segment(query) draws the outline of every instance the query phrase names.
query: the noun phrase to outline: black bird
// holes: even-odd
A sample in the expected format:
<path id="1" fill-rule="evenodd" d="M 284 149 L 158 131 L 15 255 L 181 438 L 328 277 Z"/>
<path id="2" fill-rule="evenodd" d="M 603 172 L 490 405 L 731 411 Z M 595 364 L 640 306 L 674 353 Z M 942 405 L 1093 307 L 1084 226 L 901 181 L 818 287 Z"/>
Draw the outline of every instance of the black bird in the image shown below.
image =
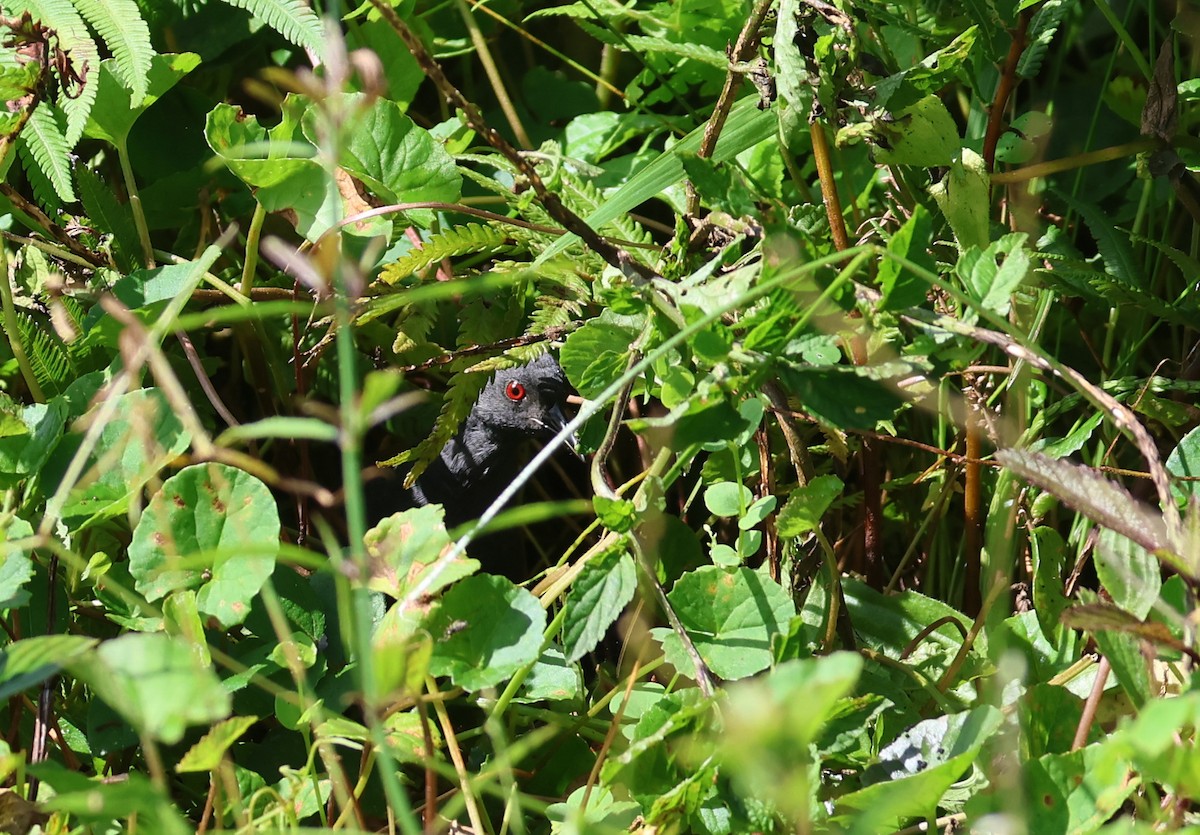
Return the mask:
<path id="1" fill-rule="evenodd" d="M 444 507 L 446 526 L 450 528 L 480 517 L 529 460 L 524 454 L 527 440 L 546 442 L 552 439 L 567 423 L 563 408 L 570 387 L 560 366 L 549 353 L 526 365 L 500 371 L 483 388 L 473 409 L 453 437 L 410 489 L 404 490 L 399 472 L 367 482 L 368 512 L 372 523 L 395 511 L 437 502 Z"/>

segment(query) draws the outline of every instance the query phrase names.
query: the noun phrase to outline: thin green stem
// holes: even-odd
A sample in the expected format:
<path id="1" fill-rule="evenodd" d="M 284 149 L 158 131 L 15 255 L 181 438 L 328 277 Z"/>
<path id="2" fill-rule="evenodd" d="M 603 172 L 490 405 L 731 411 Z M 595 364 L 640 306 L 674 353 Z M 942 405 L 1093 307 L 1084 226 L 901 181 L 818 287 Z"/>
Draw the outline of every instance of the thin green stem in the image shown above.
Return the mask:
<path id="1" fill-rule="evenodd" d="M 254 282 L 254 277 L 259 259 L 259 244 L 262 228 L 267 212 L 261 203 L 256 203 L 255 209 L 247 235 L 245 258 L 240 289 L 244 295 L 249 296 Z"/>
<path id="2" fill-rule="evenodd" d="M 142 248 L 146 266 L 150 268 L 155 268 L 155 260 L 147 223 L 140 197 L 129 158 L 126 142 L 122 139 L 116 143 L 117 153 L 130 204 Z"/>
<path id="3" fill-rule="evenodd" d="M 1128 51 L 1146 81 L 1150 81 L 1153 77 L 1153 72 L 1147 60 L 1124 25 L 1116 16 L 1106 0 L 1095 0 L 1095 4 L 1100 12 L 1105 18 L 1122 44 Z"/>

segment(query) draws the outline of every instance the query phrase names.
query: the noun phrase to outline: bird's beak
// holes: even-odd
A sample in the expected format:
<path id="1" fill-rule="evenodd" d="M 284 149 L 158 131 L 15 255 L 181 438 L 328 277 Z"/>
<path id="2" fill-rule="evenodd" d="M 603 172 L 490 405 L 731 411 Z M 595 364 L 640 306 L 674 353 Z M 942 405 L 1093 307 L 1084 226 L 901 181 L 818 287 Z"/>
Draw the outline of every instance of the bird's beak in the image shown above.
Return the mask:
<path id="1" fill-rule="evenodd" d="M 543 424 L 551 437 L 557 436 L 566 426 L 569 422 L 560 405 L 556 404 L 549 412 L 546 420 Z M 569 448 L 574 455 L 583 460 L 578 450 L 578 436 L 573 432 L 563 439 L 563 444 Z"/>

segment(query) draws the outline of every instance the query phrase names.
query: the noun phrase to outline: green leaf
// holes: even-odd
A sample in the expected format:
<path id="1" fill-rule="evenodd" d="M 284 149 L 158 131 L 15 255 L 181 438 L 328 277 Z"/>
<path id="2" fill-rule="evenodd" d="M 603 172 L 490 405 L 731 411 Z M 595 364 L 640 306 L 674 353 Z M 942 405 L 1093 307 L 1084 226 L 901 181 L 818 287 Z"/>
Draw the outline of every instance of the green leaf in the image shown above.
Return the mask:
<path id="1" fill-rule="evenodd" d="M 667 597 L 702 658 L 715 675 L 727 680 L 743 678 L 767 668 L 772 660 L 771 645 L 776 636 L 787 633 L 789 619 L 796 613 L 791 598 L 777 583 L 747 568 L 740 568 L 730 571 L 714 566 L 705 566 L 681 576 Z M 650 632 L 662 643 L 668 662 L 685 674 L 694 675 L 694 667 L 678 635 L 670 628 L 655 628 Z"/>
<path id="2" fill-rule="evenodd" d="M 1100 583 L 1115 603 L 1141 620 L 1147 616 L 1158 599 L 1161 588 L 1161 566 L 1157 559 L 1143 547 L 1106 528 L 1101 530 L 1094 552 L 1094 562 Z"/>
<path id="3" fill-rule="evenodd" d="M 402 600 L 410 589 L 421 584 L 432 567 L 452 546 L 444 524 L 444 511 L 440 505 L 429 505 L 397 513 L 384 519 L 365 536 L 365 543 L 371 564 L 370 588 Z M 448 564 L 441 564 L 438 576 L 426 590 L 425 594 L 433 594 L 478 570 L 479 562 L 461 554 Z"/>
<path id="4" fill-rule="evenodd" d="M 96 451 L 82 481 L 73 488 L 63 509 L 63 517 L 72 528 L 79 528 L 91 522 L 124 512 L 131 497 L 165 466 L 188 447 L 191 438 L 161 392 L 156 389 L 140 389 L 121 396 L 100 434 Z M 96 413 L 108 405 L 100 402 L 84 417 L 84 421 L 95 419 Z"/>
<path id="5" fill-rule="evenodd" d="M 197 604 L 200 612 L 216 618 L 226 629 L 244 621 L 251 603 L 273 571 L 279 544 L 280 524 L 276 504 L 268 488 L 254 476 L 226 465 L 212 463 L 190 466 L 168 479 L 153 497 L 135 529 L 129 549 L 129 568 L 137 590 L 152 602 L 180 589 L 198 589 Z"/>
<path id="6" fill-rule="evenodd" d="M 740 517 L 754 500 L 752 491 L 743 485 L 735 482 L 719 482 L 709 486 L 705 489 L 704 498 L 705 505 L 712 514 L 722 517 Z"/>
<path id="7" fill-rule="evenodd" d="M 119 202 L 111 187 L 105 184 L 85 165 L 75 169 L 80 199 L 89 220 L 97 231 L 110 233 L 113 237 L 112 251 L 115 263 L 125 272 L 136 268 L 140 247 L 137 229 L 129 206 Z"/>
<path id="8" fill-rule="evenodd" d="M 18 412 L 7 413 L 6 430 L 0 438 L 0 485 L 12 486 L 40 472 L 62 436 L 66 422 L 66 405 L 60 396 L 47 403 L 26 406 Z M 4 404 L 6 410 L 16 405 Z"/>
<path id="9" fill-rule="evenodd" d="M 95 639 L 72 635 L 48 635 L 28 638 L 12 642 L 0 651 L 0 698 L 7 699 L 42 682 L 76 659 L 90 652 L 97 643 Z"/>
<path id="10" fill-rule="evenodd" d="M 260 717 L 251 716 L 235 716 L 217 724 L 185 753 L 174 769 L 179 773 L 214 771 L 220 764 L 229 748 L 258 721 Z"/>
<path id="11" fill-rule="evenodd" d="M 903 363 L 893 365 L 875 367 L 863 366 L 792 367 L 784 370 L 784 376 L 790 394 L 803 404 L 805 409 L 822 422 L 841 429 L 874 429 L 879 421 L 890 420 L 902 403 L 895 388 L 877 378 L 898 377 L 911 372 L 911 367 Z"/>
<path id="12" fill-rule="evenodd" d="M 607 311 L 570 334 L 560 352 L 559 361 L 570 382 L 584 398 L 595 398 L 624 372 L 630 347 L 641 331 L 641 321 L 632 317 L 615 315 Z"/>
<path id="13" fill-rule="evenodd" d="M 517 700 L 524 703 L 543 701 L 577 701 L 583 693 L 583 681 L 579 666 L 566 660 L 562 651 L 552 647 L 544 652 L 529 671 Z"/>
<path id="14" fill-rule="evenodd" d="M 177 54 L 156 54 L 151 57 L 140 95 L 123 75 L 121 68 L 114 59 L 105 59 L 98 68 L 97 105 L 91 114 L 86 131 L 88 136 L 104 140 L 118 147 L 123 147 L 134 124 L 144 112 L 183 78 L 199 65 L 201 56 L 188 52 Z"/>
<path id="15" fill-rule="evenodd" d="M 3 538 L 0 542 L 0 599 L 0 610 L 17 609 L 27 604 L 31 596 L 25 586 L 34 577 L 34 569 L 29 549 L 16 549 L 8 544 L 15 541 L 32 537 L 34 532 L 31 525 L 23 519 L 14 516 L 2 531 Z"/>
<path id="16" fill-rule="evenodd" d="M 1178 501 L 1185 502 L 1200 493 L 1200 426 L 1188 432 L 1179 442 L 1168 457 L 1165 466 L 1168 472 L 1180 480 L 1172 482 L 1172 491 Z"/>
<path id="17" fill-rule="evenodd" d="M 53 789 L 53 796 L 44 801 L 45 808 L 86 824 L 95 824 L 97 829 L 109 830 L 136 816 L 139 826 L 162 835 L 193 835 L 195 827 L 186 821 L 171 798 L 161 791 L 143 774 L 132 770 L 122 781 L 105 783 L 100 777 L 90 777 L 49 760 L 30 767 L 30 771 Z"/>
<path id="18" fill-rule="evenodd" d="M 255 197 L 267 212 L 293 212 L 297 230 L 312 242 L 343 217 L 342 200 L 337 190 L 316 158 L 316 148 L 302 134 L 302 122 L 308 102 L 290 93 L 281 106 L 281 122 L 270 129 L 263 128 L 256 117 L 244 114 L 239 108 L 220 103 L 208 114 L 205 135 L 209 145 L 237 177 L 254 190 Z"/>
<path id="19" fill-rule="evenodd" d="M 583 219 L 594 229 L 598 229 L 683 180 L 684 173 L 681 155 L 698 151 L 706 125 L 701 125 L 631 177 L 627 182 L 607 197 L 604 203 Z M 746 149 L 770 138 L 776 130 L 775 115 L 757 108 L 757 97 L 747 97 L 737 101 L 734 105 L 711 158 L 716 164 L 733 158 Z M 577 242 L 577 236 L 570 234 L 562 236 L 538 256 L 533 265 L 538 266 Z"/>
<path id="20" fill-rule="evenodd" d="M 382 98 L 375 99 L 365 111 L 358 110 L 367 99 L 364 95 L 344 97 L 343 106 L 356 114 L 342 144 L 339 163 L 342 168 L 369 187 L 376 196 L 388 203 L 431 202 L 456 203 L 461 195 L 462 179 L 451 157 L 429 132 L 417 126 L 403 111 L 399 104 Z M 434 215 L 431 209 L 406 212 L 407 216 L 420 220 L 421 226 L 429 226 Z M 310 126 L 306 126 L 306 133 L 312 141 L 314 135 Z"/>
<path id="21" fill-rule="evenodd" d="M 1124 746 L 1114 741 L 1092 744 L 1079 751 L 1048 755 L 1025 763 L 1025 778 L 1029 798 L 1035 799 L 1038 805 L 1038 827 L 1040 831 L 1083 833 L 1095 831 L 1121 809 L 1127 798 L 1137 790 L 1141 781 L 1131 769 L 1123 750 Z"/>
<path id="22" fill-rule="evenodd" d="M 147 89 L 147 78 L 154 53 L 149 29 L 134 0 L 73 0 L 74 5 L 92 27 L 98 33 L 113 56 L 113 61 L 124 85 L 131 92 L 131 102 L 135 104 L 145 97 Z M 98 96 L 96 106 L 102 106 Z"/>
<path id="23" fill-rule="evenodd" d="M 636 568 L 632 556 L 624 550 L 613 550 L 591 560 L 575 580 L 566 599 L 566 619 L 563 626 L 563 644 L 567 661 L 573 663 L 593 650 L 633 597 L 637 587 Z"/>
<path id="24" fill-rule="evenodd" d="M 980 308 L 1006 317 L 1011 304 L 1011 297 L 1027 276 L 1031 260 L 1029 252 L 1024 245 L 1027 236 L 1022 232 L 1004 236 L 981 250 L 975 247 L 968 247 L 961 253 L 956 270 L 969 295 L 973 297 Z"/>
<path id="25" fill-rule="evenodd" d="M 879 310 L 896 310 L 920 305 L 925 299 L 929 286 L 925 280 L 910 273 L 891 258 L 883 258 L 879 266 L 878 279 L 882 294 Z M 927 249 L 928 242 L 932 240 L 932 218 L 922 204 L 916 204 L 912 215 L 900 230 L 894 234 L 888 242 L 888 253 L 904 258 L 931 272 L 935 271 L 935 264 Z"/>
<path id="26" fill-rule="evenodd" d="M 324 43 L 324 31 L 320 20 L 311 7 L 301 0 L 224 0 L 230 5 L 247 10 L 255 17 L 265 23 L 293 43 L 310 51 L 319 58 L 323 57 Z"/>
<path id="27" fill-rule="evenodd" d="M 843 493 L 844 485 L 837 476 L 827 474 L 812 479 L 808 484 L 793 491 L 776 519 L 777 535 L 787 538 L 800 536 L 818 528 L 825 513 L 832 504 Z"/>
<path id="28" fill-rule="evenodd" d="M 960 158 L 952 163 L 947 173 L 941 181 L 928 189 L 951 226 L 961 250 L 974 246 L 985 249 L 990 240 L 989 218 L 990 214 L 990 182 L 983 158 L 972 150 L 964 148 Z"/>
<path id="29" fill-rule="evenodd" d="M 539 657 L 546 620 L 545 612 L 532 594 L 503 577 L 483 574 L 467 578 L 450 589 L 425 621 L 425 628 L 436 642 L 430 668 L 435 675 L 448 675 L 454 684 L 472 692 L 499 684 Z"/>
<path id="30" fill-rule="evenodd" d="M 638 521 L 638 513 L 633 501 L 596 495 L 593 499 L 593 507 L 598 520 L 609 530 L 619 533 L 624 533 L 632 529 Z"/>
<path id="31" fill-rule="evenodd" d="M 873 126 L 873 133 L 879 146 L 874 152 L 875 160 L 886 165 L 894 164 L 927 167 L 950 165 L 960 152 L 961 144 L 957 126 L 942 100 L 931 93 L 896 115 L 889 121 L 878 120 Z"/>
<path id="32" fill-rule="evenodd" d="M 64 129 L 57 117 L 54 108 L 43 100 L 34 110 L 21 135 L 22 140 L 40 171 L 53 188 L 58 199 L 66 204 L 76 200 L 72 173 L 70 168 L 71 146 L 64 134 Z"/>
<path id="33" fill-rule="evenodd" d="M 131 633 L 102 643 L 94 652 L 75 659 L 69 664 L 70 671 L 83 681 L 140 733 L 168 744 L 181 740 L 187 726 L 208 724 L 226 717 L 230 710 L 230 698 L 212 669 L 202 664 L 188 644 L 159 633 Z"/>

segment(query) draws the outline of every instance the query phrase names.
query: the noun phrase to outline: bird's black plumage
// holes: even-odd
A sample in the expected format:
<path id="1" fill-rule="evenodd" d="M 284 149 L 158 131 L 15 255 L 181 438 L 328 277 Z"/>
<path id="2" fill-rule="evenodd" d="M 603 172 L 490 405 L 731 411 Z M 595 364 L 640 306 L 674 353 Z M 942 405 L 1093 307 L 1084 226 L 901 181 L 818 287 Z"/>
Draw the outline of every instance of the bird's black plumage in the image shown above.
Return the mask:
<path id="1" fill-rule="evenodd" d="M 398 474 L 368 483 L 368 509 L 373 522 L 397 510 L 434 503 L 443 505 L 448 528 L 478 518 L 517 475 L 527 461 L 523 453 L 527 440 L 550 441 L 567 423 L 563 408 L 570 387 L 560 366 L 548 353 L 527 365 L 499 371 L 483 388 L 476 403 L 456 434 L 410 489 L 404 489 Z"/>

